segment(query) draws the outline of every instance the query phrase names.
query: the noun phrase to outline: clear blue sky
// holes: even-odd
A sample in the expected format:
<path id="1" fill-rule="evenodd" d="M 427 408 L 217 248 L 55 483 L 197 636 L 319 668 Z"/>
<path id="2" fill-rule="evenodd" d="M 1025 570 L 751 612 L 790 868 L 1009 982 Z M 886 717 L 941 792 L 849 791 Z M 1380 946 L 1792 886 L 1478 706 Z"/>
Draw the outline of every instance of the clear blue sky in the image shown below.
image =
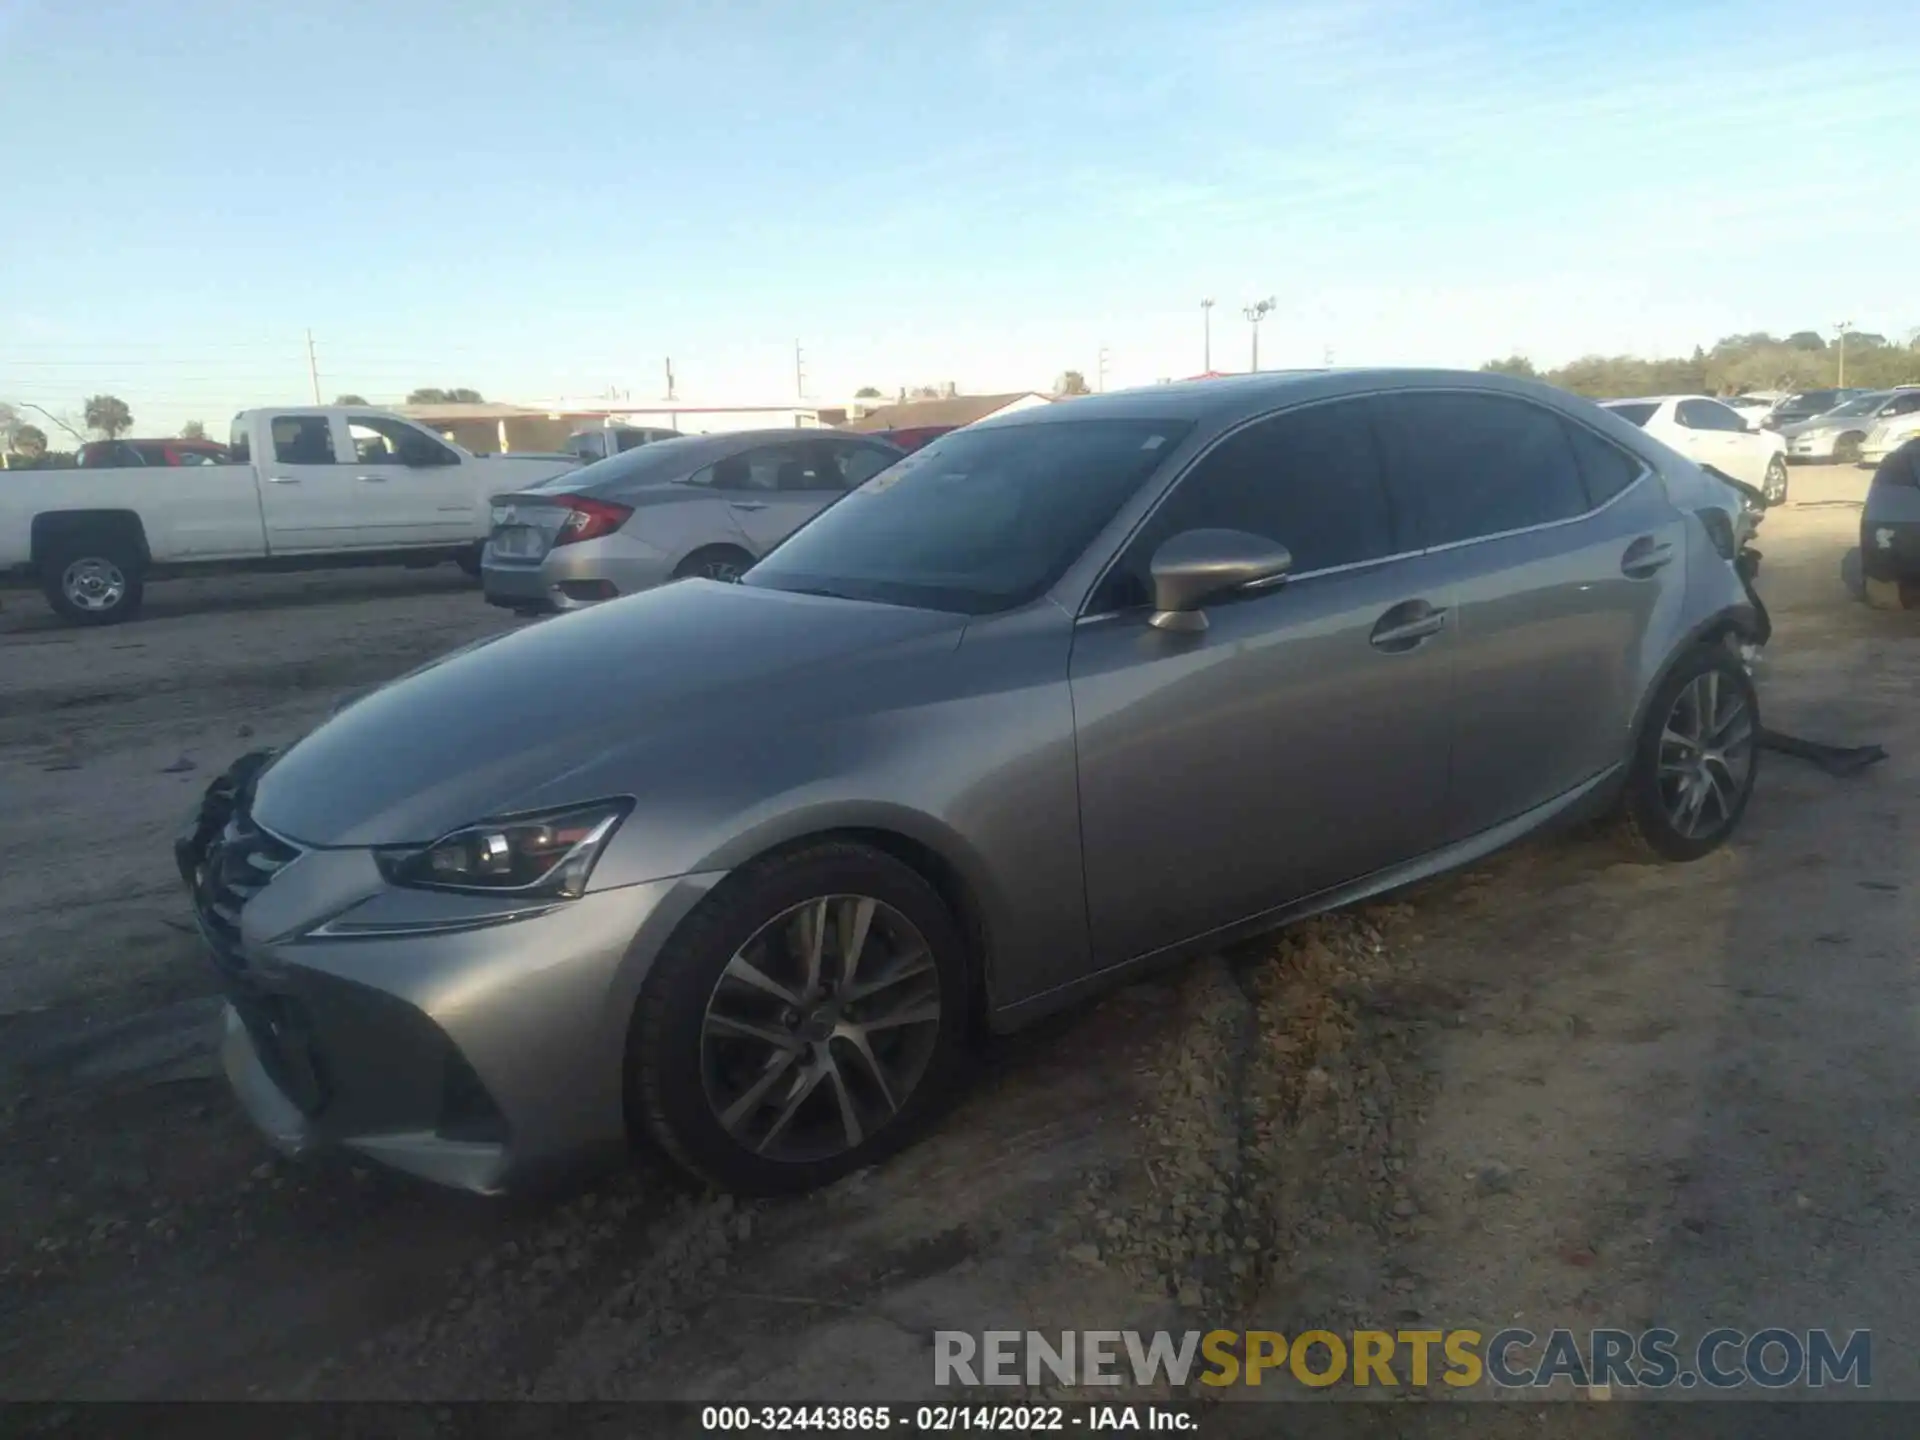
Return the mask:
<path id="1" fill-rule="evenodd" d="M 1590 350 L 1674 353 L 1732 331 L 1855 324 L 1902 338 L 1919 322 L 1920 191 L 1912 185 L 1920 96 L 1913 48 L 1891 9 L 1832 14 L 1798 4 L 1680 0 L 1416 0 L 973 3 L 517 3 L 0 0 L 0 122 L 14 179 L 0 232 L 0 397 L 71 410 L 87 392 L 123 394 L 146 432 L 308 393 L 303 331 L 315 332 L 323 389 L 390 399 L 418 384 L 475 385 L 492 398 L 537 400 L 620 387 L 656 399 L 671 355 L 683 398 L 787 400 L 798 337 L 815 394 L 948 380 L 976 390 L 1043 386 L 1067 366 L 1094 376 L 1105 345 L 1110 387 L 1201 369 L 1201 298 L 1212 295 L 1215 366 L 1245 368 L 1244 303 L 1272 294 L 1262 364 L 1472 363 L 1517 349 L 1547 364 Z"/>

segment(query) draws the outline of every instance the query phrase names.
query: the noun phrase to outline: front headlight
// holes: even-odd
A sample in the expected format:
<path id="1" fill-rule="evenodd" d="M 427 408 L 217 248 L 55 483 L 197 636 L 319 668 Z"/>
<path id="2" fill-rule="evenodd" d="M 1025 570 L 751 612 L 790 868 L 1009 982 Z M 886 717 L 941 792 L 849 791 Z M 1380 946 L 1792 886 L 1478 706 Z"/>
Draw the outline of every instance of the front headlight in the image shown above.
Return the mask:
<path id="1" fill-rule="evenodd" d="M 466 893 L 509 894 L 547 898 L 574 898 L 583 893 L 595 862 L 631 806 L 630 799 L 622 798 L 535 814 L 502 817 L 456 830 L 423 848 L 376 850 L 375 858 L 383 877 L 396 886 Z"/>

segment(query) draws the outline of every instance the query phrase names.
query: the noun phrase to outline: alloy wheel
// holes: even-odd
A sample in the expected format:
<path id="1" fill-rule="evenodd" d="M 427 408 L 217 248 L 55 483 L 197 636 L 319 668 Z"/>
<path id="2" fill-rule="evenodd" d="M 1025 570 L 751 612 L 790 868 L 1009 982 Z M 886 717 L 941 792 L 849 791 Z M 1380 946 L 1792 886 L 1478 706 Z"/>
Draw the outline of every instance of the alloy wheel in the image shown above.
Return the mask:
<path id="1" fill-rule="evenodd" d="M 1783 459 L 1776 457 L 1770 461 L 1766 471 L 1764 487 L 1764 498 L 1768 504 L 1776 506 L 1786 502 L 1788 487 L 1788 476 L 1786 464 Z"/>
<path id="2" fill-rule="evenodd" d="M 75 609 L 95 613 L 101 613 L 111 610 L 122 602 L 127 592 L 126 578 L 118 566 L 109 560 L 98 557 L 76 559 L 66 567 L 61 577 L 61 590 L 66 599 Z"/>
<path id="3" fill-rule="evenodd" d="M 1707 669 L 1682 689 L 1669 713 L 1661 735 L 1658 774 L 1662 806 L 1675 832 L 1686 839 L 1699 839 L 1732 822 L 1752 775 L 1754 732 L 1753 717 L 1737 685 L 1723 684 L 1721 672 Z"/>
<path id="4" fill-rule="evenodd" d="M 731 958 L 710 996 L 702 1019 L 701 1076 L 707 1103 L 723 1130 L 741 1147 L 767 1160 L 796 1163 L 830 1158 L 854 1149 L 888 1125 L 918 1087 L 933 1054 L 941 1020 L 939 977 L 927 938 L 900 911 L 870 896 L 825 895 L 793 906 L 763 925 Z"/>
<path id="5" fill-rule="evenodd" d="M 716 559 L 705 562 L 701 567 L 700 573 L 706 577 L 723 583 L 737 583 L 743 572 L 742 568 L 737 562 L 723 559 Z"/>

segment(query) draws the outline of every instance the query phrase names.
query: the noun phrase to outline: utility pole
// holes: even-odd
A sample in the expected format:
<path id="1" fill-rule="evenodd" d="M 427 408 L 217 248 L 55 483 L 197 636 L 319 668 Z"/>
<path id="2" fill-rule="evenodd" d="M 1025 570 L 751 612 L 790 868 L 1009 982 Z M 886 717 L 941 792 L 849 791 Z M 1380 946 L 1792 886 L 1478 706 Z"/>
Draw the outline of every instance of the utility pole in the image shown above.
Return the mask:
<path id="1" fill-rule="evenodd" d="M 1324 367 L 1330 369 L 1334 367 L 1335 353 L 1334 348 L 1330 345 L 1323 348 L 1323 363 Z"/>
<path id="2" fill-rule="evenodd" d="M 1212 374 L 1210 338 L 1211 311 L 1216 303 L 1211 297 L 1201 301 L 1200 305 L 1203 315 L 1203 374 Z"/>
<path id="3" fill-rule="evenodd" d="M 664 398 L 668 401 L 673 401 L 677 398 L 675 388 L 675 377 L 671 359 L 667 357 L 665 362 L 666 393 Z"/>
<path id="4" fill-rule="evenodd" d="M 313 399 L 313 403 L 317 406 L 321 404 L 321 397 L 314 340 L 310 327 L 306 332 L 306 345 Z"/>
<path id="5" fill-rule="evenodd" d="M 803 353 L 800 342 L 796 339 L 794 343 L 794 358 L 796 389 L 796 398 L 804 400 L 806 394 L 803 361 Z"/>
<path id="6" fill-rule="evenodd" d="M 1243 313 L 1250 325 L 1251 333 L 1251 370 L 1255 373 L 1259 373 L 1259 352 L 1258 341 L 1260 324 L 1275 308 L 1275 300 L 1271 297 L 1244 308 Z"/>
<path id="7" fill-rule="evenodd" d="M 1110 354 L 1106 346 L 1102 345 L 1098 351 L 1097 362 L 1097 392 L 1104 392 Z"/>
<path id="8" fill-rule="evenodd" d="M 1854 323 L 1849 320 L 1837 323 L 1838 370 L 1836 388 L 1845 388 L 1845 336 Z"/>

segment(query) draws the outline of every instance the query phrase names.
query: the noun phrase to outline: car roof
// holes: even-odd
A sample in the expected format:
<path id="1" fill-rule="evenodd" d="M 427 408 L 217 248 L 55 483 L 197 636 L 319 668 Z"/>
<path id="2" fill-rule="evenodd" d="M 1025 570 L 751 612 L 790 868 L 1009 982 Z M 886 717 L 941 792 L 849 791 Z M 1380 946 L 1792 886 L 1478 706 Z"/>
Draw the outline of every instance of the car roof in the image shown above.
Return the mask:
<path id="1" fill-rule="evenodd" d="M 1580 398 L 1541 382 L 1519 379 L 1490 372 L 1415 368 L 1360 368 L 1352 369 L 1302 369 L 1181 381 L 1067 399 L 977 421 L 967 431 L 1071 423 L 1087 419 L 1123 419 L 1183 421 L 1225 427 L 1294 403 L 1416 388 L 1470 389 L 1548 399 L 1561 406 Z"/>

